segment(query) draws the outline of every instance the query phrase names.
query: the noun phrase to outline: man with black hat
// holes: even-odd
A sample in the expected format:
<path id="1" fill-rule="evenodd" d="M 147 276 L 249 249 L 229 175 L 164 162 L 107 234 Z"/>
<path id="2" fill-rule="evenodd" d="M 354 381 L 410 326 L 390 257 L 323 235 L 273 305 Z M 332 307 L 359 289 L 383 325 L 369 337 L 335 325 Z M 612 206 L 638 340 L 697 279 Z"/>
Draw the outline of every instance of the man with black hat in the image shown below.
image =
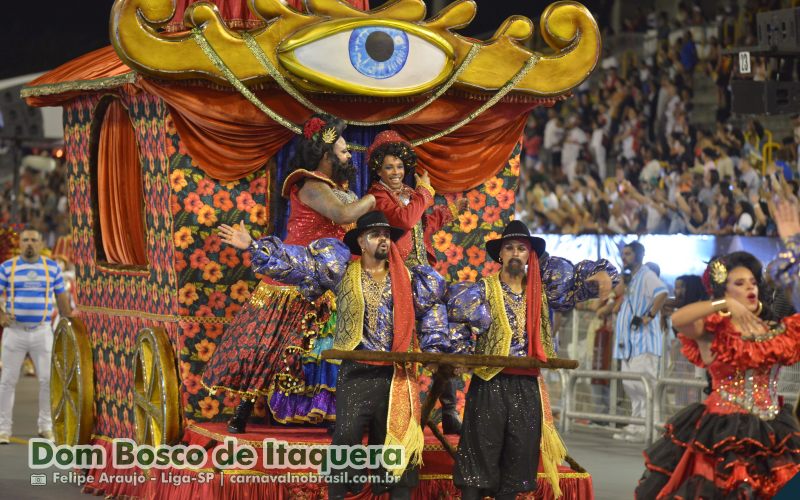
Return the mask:
<path id="1" fill-rule="evenodd" d="M 254 270 L 284 283 L 297 285 L 304 296 L 312 300 L 328 290 L 335 291 L 338 311 L 333 349 L 406 352 L 414 350 L 445 352 L 449 349 L 447 314 L 442 298 L 446 289 L 444 279 L 429 266 L 418 266 L 408 271 L 394 243 L 405 231 L 390 226 L 382 212 L 369 212 L 358 219 L 356 228 L 345 234 L 344 242 L 331 238 L 316 240 L 306 247 L 285 244 L 275 237 L 267 237 L 252 243 Z M 416 487 L 424 440 L 420 420 L 419 390 L 416 376 L 417 370 L 413 364 L 369 363 L 343 361 L 339 369 L 336 404 L 337 423 L 331 445 L 350 446 L 361 444 L 365 425 L 369 427 L 369 443 L 404 447 L 404 461 L 384 475 L 369 477 L 375 494 L 390 490 L 392 499 L 410 498 L 411 488 Z M 329 487 L 329 499 L 343 499 L 348 490 L 355 491 L 363 484 L 353 481 L 355 470 L 347 469 L 339 472 Z M 234 235 L 223 227 L 220 231 L 223 241 L 228 242 Z M 354 254 L 362 258 L 350 260 Z"/>
<path id="2" fill-rule="evenodd" d="M 544 239 L 531 236 L 523 222 L 511 221 L 504 230 L 502 237 L 486 243 L 487 254 L 502 265 L 500 273 L 484 278 L 477 283 L 454 285 L 448 303 L 451 327 L 451 343 L 462 345 L 462 350 L 479 355 L 534 357 L 542 361 L 555 356 L 550 329 L 550 309 L 561 311 L 569 310 L 578 302 L 607 295 L 618 272 L 608 261 L 584 261 L 575 266 L 567 260 L 546 255 Z M 546 394 L 541 392 L 537 369 L 481 368 L 475 370 L 466 399 L 462 433 L 455 465 L 454 482 L 462 491 L 462 499 L 469 500 L 492 496 L 499 500 L 515 498 L 517 493 L 535 490 L 541 449 L 543 469 L 556 494 L 560 493 L 557 467 L 567 453 L 553 425 Z"/>

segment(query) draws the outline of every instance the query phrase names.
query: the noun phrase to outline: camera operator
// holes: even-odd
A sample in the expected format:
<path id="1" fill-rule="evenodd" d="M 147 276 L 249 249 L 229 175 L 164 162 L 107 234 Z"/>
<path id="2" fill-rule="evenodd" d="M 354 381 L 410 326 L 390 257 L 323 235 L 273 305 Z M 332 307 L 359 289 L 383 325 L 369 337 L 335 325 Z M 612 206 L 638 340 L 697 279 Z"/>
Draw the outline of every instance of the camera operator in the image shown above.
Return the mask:
<path id="1" fill-rule="evenodd" d="M 626 274 L 630 276 L 615 324 L 615 335 L 614 358 L 621 360 L 621 372 L 630 372 L 641 373 L 655 381 L 658 375 L 659 360 L 663 353 L 663 331 L 661 327 L 661 310 L 667 297 L 668 288 L 648 266 L 643 265 L 645 250 L 641 243 L 635 241 L 625 245 L 622 250 L 623 280 L 627 280 Z M 623 387 L 625 392 L 631 400 L 633 417 L 645 418 L 646 394 L 642 382 L 624 380 Z M 615 439 L 639 442 L 645 441 L 645 429 L 643 425 L 628 425 L 623 431 L 614 435 Z"/>

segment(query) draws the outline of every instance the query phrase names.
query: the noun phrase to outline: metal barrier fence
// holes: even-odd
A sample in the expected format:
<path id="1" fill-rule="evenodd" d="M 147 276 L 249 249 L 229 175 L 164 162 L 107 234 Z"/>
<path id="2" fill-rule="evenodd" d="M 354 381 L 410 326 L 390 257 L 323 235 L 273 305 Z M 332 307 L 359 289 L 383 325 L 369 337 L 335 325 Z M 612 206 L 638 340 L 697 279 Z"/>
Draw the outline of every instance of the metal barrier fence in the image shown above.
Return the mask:
<path id="1" fill-rule="evenodd" d="M 664 336 L 664 349 L 657 378 L 654 382 L 640 373 L 619 373 L 618 362 L 612 362 L 610 370 L 587 370 L 592 364 L 595 313 L 591 311 L 576 311 L 558 318 L 554 323 L 559 326 L 556 342 L 560 356 L 579 360 L 581 369 L 573 371 L 557 370 L 544 370 L 542 375 L 548 388 L 552 409 L 561 431 L 566 432 L 574 426 L 587 426 L 599 423 L 611 424 L 598 427 L 613 431 L 619 430 L 613 424 L 645 424 L 648 444 L 662 430 L 665 422 L 681 409 L 692 403 L 701 402 L 705 397 L 702 391 L 707 385 L 705 370 L 690 363 L 680 352 L 680 343 L 671 333 Z M 631 417 L 629 398 L 621 387 L 621 380 L 643 380 L 648 393 L 645 419 Z M 777 393 L 789 404 L 796 404 L 800 390 L 800 363 L 781 369 Z"/>

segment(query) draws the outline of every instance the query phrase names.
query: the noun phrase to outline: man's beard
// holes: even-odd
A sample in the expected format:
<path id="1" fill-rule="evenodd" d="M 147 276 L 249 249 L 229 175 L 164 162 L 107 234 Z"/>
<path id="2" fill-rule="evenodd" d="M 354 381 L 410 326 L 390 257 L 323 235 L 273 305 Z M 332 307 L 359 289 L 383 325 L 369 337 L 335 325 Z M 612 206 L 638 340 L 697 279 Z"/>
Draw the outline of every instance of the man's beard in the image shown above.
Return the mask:
<path id="1" fill-rule="evenodd" d="M 525 273 L 525 264 L 520 260 L 515 258 L 508 261 L 506 268 L 506 270 L 510 275 L 514 276 L 518 276 Z"/>
<path id="2" fill-rule="evenodd" d="M 384 260 L 388 259 L 388 250 L 385 250 L 381 248 L 376 249 L 376 250 L 374 254 L 374 258 L 377 260 Z"/>
<path id="3" fill-rule="evenodd" d="M 355 177 L 356 169 L 351 160 L 343 162 L 333 154 L 332 163 L 332 180 L 339 185 L 343 185 L 346 182 L 352 185 L 355 181 Z"/>
<path id="4" fill-rule="evenodd" d="M 35 256 L 35 250 L 31 247 L 27 247 L 23 252 L 26 257 L 31 257 Z"/>

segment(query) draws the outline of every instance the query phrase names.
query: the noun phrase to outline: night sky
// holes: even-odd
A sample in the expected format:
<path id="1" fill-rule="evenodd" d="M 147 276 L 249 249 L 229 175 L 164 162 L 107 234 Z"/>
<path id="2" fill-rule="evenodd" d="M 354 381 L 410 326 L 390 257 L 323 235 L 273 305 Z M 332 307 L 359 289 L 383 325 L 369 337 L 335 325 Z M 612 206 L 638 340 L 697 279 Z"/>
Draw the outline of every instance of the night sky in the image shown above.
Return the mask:
<path id="1" fill-rule="evenodd" d="M 84 0 L 60 1 L 12 0 L 3 2 L 3 25 L 0 29 L 0 79 L 49 70 L 73 58 L 109 44 L 108 23 L 112 0 Z M 535 19 L 548 2 L 532 2 L 528 0 L 477 0 L 478 14 L 469 27 L 459 32 L 471 36 L 493 32 L 507 16 L 518 14 Z M 602 4 L 603 0 L 583 1 L 590 8 Z M 378 0 L 370 3 L 373 8 L 386 2 Z M 428 14 L 432 15 L 429 2 L 425 1 L 429 5 Z"/>

